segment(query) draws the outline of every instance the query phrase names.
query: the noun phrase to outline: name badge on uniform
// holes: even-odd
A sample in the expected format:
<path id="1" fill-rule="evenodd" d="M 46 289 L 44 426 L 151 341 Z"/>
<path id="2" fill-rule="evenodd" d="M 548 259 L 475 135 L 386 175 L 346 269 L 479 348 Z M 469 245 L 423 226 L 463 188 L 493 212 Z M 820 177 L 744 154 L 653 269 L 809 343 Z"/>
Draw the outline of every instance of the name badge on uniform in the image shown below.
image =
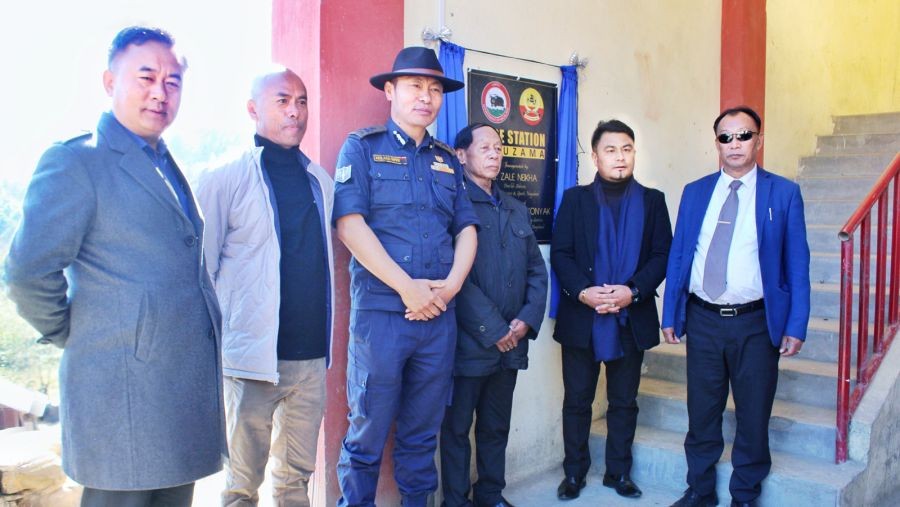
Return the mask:
<path id="1" fill-rule="evenodd" d="M 407 165 L 407 156 L 401 156 L 378 154 L 373 154 L 373 160 L 376 162 L 386 163 L 400 165 Z"/>
<path id="2" fill-rule="evenodd" d="M 335 172 L 335 181 L 338 183 L 344 183 L 350 180 L 352 172 L 351 170 L 352 166 L 350 165 L 337 168 Z"/>
<path id="3" fill-rule="evenodd" d="M 436 161 L 431 164 L 431 169 L 435 171 L 451 174 L 454 174 L 454 171 L 447 163 Z"/>

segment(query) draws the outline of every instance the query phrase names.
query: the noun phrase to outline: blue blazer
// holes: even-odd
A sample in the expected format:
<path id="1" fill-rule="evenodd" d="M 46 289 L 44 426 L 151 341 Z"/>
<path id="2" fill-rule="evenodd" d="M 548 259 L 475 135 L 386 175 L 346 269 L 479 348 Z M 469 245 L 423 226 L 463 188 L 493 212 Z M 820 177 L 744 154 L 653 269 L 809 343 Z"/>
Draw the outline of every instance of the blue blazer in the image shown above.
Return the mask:
<path id="1" fill-rule="evenodd" d="M 784 335 L 805 340 L 810 311 L 809 247 L 807 242 L 803 203 L 799 187 L 796 183 L 758 167 L 756 190 L 756 219 L 760 266 L 768 331 L 773 345 L 779 346 Z M 662 328 L 673 327 L 677 337 L 685 334 L 686 309 L 693 258 L 703 220 L 716 183 L 720 175 L 718 171 L 686 185 L 679 206 L 675 231 L 668 262 L 663 307 Z"/>

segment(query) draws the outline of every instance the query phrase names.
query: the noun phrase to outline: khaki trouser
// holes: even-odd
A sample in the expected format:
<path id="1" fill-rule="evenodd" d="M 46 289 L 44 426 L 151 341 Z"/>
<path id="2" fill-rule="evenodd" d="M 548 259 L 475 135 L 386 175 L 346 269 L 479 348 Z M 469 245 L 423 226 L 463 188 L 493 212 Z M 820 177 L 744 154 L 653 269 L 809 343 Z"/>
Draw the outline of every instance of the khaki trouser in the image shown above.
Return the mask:
<path id="1" fill-rule="evenodd" d="M 279 382 L 276 386 L 270 382 L 224 377 L 229 456 L 226 462 L 226 489 L 222 494 L 223 506 L 255 506 L 259 502 L 258 489 L 262 482 L 268 457 L 272 459 L 271 473 L 274 502 L 276 506 L 310 506 L 307 488 L 309 479 L 315 467 L 318 436 L 324 410 L 325 392 L 325 358 L 309 360 L 278 362 Z"/>

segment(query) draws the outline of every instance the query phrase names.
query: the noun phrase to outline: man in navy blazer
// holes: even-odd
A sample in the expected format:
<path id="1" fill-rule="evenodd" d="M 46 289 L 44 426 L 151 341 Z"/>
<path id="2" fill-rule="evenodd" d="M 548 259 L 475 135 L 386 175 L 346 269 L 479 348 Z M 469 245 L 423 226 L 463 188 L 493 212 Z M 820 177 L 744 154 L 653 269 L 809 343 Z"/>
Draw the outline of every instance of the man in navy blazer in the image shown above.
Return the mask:
<path id="1" fill-rule="evenodd" d="M 724 448 L 721 426 L 730 384 L 735 402 L 738 432 L 735 438 L 732 455 L 733 472 L 730 483 L 732 505 L 754 505 L 772 465 L 768 445 L 768 425 L 777 384 L 779 357 L 797 355 L 805 339 L 810 310 L 809 251 L 806 236 L 803 203 L 798 184 L 759 168 L 756 161 L 763 142 L 759 114 L 745 106 L 724 110 L 713 123 L 722 170 L 686 185 L 683 193 L 668 263 L 662 321 L 663 334 L 667 343 L 678 344 L 686 332 L 689 429 L 684 443 L 688 467 L 688 489 L 675 506 L 717 505 L 715 466 Z"/>
<path id="2" fill-rule="evenodd" d="M 566 189 L 555 221 L 550 258 L 561 288 L 554 338 L 561 345 L 564 394 L 562 417 L 565 477 L 558 487 L 557 497 L 563 501 L 578 498 L 592 463 L 589 442 L 593 405 L 602 364 L 605 371 L 608 406 L 606 413 L 607 433 L 603 485 L 615 489 L 620 496 L 637 499 L 643 493 L 630 477 L 633 462 L 632 449 L 639 409 L 637 401 L 644 352 L 659 344 L 659 317 L 655 299 L 656 289 L 663 282 L 672 235 L 669 214 L 662 191 L 642 186 L 634 177 L 636 151 L 634 130 L 618 119 L 598 123 L 591 138 L 592 160 L 597 171 L 593 183 Z"/>

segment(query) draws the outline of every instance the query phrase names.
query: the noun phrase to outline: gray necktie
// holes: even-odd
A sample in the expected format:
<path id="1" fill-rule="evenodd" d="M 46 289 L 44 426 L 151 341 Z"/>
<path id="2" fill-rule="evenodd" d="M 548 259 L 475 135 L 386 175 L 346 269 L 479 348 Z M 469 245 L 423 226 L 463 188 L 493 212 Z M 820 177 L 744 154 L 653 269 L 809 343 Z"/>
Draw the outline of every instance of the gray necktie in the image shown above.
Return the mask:
<path id="1" fill-rule="evenodd" d="M 738 199 L 737 190 L 742 184 L 740 180 L 735 180 L 730 183 L 730 192 L 723 205 L 720 212 L 717 225 L 709 245 L 706 257 L 703 280 L 703 290 L 712 301 L 716 301 L 726 290 L 726 275 L 729 253 L 735 226 L 738 209 Z"/>

